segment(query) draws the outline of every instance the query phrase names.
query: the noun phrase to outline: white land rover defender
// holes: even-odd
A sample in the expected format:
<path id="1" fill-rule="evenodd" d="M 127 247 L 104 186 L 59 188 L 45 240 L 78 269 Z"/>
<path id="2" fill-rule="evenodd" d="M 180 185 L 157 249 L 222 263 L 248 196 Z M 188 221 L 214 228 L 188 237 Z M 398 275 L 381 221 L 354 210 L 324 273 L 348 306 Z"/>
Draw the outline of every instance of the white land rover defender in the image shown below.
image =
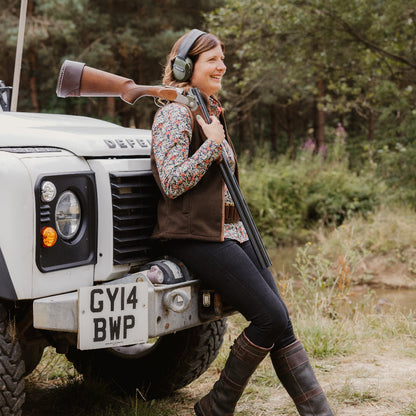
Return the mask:
<path id="1" fill-rule="evenodd" d="M 154 225 L 158 192 L 150 168 L 150 131 L 120 127 L 108 122 L 77 116 L 0 111 L 0 415 L 19 415 L 24 402 L 24 377 L 37 366 L 45 346 L 51 345 L 66 356 L 85 377 L 98 377 L 132 391 L 137 388 L 145 398 L 162 397 L 190 383 L 205 371 L 219 352 L 226 326 L 221 303 L 213 292 L 204 290 L 179 260 L 166 258 L 155 251 L 150 237 Z"/>

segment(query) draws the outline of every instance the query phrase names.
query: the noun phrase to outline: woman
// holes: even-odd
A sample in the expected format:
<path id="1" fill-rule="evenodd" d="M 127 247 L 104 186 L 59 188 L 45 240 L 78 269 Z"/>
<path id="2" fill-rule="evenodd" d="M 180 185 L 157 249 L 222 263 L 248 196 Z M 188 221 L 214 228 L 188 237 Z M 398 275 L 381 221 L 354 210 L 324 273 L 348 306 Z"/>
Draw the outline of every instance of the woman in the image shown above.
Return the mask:
<path id="1" fill-rule="evenodd" d="M 152 132 L 152 170 L 163 195 L 158 208 L 158 223 L 154 232 L 154 237 L 162 240 L 168 253 L 184 262 L 194 274 L 206 285 L 220 293 L 224 300 L 242 314 L 250 323 L 235 341 L 222 373 L 210 392 L 194 406 L 197 416 L 220 416 L 233 415 L 235 407 L 250 377 L 264 357 L 269 353 L 278 377 L 296 404 L 299 414 L 303 416 L 329 416 L 333 413 L 315 376 L 301 343 L 296 340 L 286 306 L 280 297 L 270 270 L 261 268 L 220 173 L 218 162 L 222 156 L 226 158 L 238 177 L 238 172 L 235 151 L 227 134 L 221 107 L 216 97 L 226 70 L 224 62 L 224 46 L 216 36 L 194 29 L 176 42 L 169 54 L 163 80 L 163 84 L 188 89 L 195 86 L 206 97 L 212 122 L 208 124 L 201 118 L 199 110 L 192 112 L 181 104 L 171 103 L 161 108 L 155 116 Z"/>

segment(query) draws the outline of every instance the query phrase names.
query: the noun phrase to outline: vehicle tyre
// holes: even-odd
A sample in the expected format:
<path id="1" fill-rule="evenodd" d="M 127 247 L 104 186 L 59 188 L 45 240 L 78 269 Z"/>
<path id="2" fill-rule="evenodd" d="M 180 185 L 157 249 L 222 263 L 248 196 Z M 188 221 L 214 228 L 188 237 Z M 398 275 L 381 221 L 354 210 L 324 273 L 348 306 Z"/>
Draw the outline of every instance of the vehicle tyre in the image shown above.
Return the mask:
<path id="1" fill-rule="evenodd" d="M 21 351 L 19 343 L 16 337 L 10 333 L 10 321 L 7 309 L 0 303 L 0 412 L 2 416 L 20 416 L 22 413 L 22 409 L 25 399 L 24 382 L 25 366 L 21 355 Z"/>
<path id="2" fill-rule="evenodd" d="M 21 355 L 23 360 L 25 364 L 25 376 L 26 376 L 32 373 L 40 362 L 42 358 L 45 346 L 43 343 L 39 344 L 34 343 L 29 345 L 21 344 Z"/>
<path id="3" fill-rule="evenodd" d="M 111 383 L 121 389 L 121 391 L 129 394 L 137 392 L 145 399 L 161 398 L 189 384 L 207 370 L 209 366 L 217 356 L 221 346 L 226 329 L 226 319 L 222 319 L 158 338 L 154 343 L 139 344 L 132 346 L 107 349 L 103 350 L 81 351 L 73 348 L 67 353 L 67 357 L 74 365 L 77 370 L 87 379 L 96 379 Z"/>
<path id="4" fill-rule="evenodd" d="M 41 360 L 44 349 L 48 344 L 47 340 L 44 337 L 41 330 L 35 329 L 33 326 L 33 302 L 19 302 L 19 308 L 13 309 L 13 318 L 18 336 L 21 353 L 21 357 L 25 364 L 25 376 L 30 375 L 37 366 Z"/>

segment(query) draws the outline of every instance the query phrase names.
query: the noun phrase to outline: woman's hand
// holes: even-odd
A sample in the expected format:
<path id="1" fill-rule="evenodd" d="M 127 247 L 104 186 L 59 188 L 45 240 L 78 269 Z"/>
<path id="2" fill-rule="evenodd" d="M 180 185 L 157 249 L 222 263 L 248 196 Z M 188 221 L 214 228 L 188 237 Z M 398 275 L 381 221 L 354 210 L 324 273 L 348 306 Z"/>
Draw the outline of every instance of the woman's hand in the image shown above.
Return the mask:
<path id="1" fill-rule="evenodd" d="M 203 131 L 207 138 L 212 140 L 220 145 L 225 138 L 225 132 L 223 126 L 216 116 L 211 116 L 211 123 L 209 124 L 206 123 L 201 116 L 198 115 L 196 118 Z"/>

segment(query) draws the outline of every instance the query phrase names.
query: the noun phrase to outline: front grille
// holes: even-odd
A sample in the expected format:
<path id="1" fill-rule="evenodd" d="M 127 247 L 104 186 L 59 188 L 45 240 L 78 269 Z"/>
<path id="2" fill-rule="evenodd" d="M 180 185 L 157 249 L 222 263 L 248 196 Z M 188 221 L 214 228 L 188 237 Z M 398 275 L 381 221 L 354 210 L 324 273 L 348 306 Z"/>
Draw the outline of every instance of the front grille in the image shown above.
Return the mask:
<path id="1" fill-rule="evenodd" d="M 113 217 L 113 263 L 117 265 L 129 263 L 142 263 L 151 259 L 152 255 L 152 244 L 150 237 L 156 222 L 156 217 L 157 203 L 159 192 L 151 171 L 144 172 L 125 172 L 111 173 L 110 177 L 112 197 Z"/>

